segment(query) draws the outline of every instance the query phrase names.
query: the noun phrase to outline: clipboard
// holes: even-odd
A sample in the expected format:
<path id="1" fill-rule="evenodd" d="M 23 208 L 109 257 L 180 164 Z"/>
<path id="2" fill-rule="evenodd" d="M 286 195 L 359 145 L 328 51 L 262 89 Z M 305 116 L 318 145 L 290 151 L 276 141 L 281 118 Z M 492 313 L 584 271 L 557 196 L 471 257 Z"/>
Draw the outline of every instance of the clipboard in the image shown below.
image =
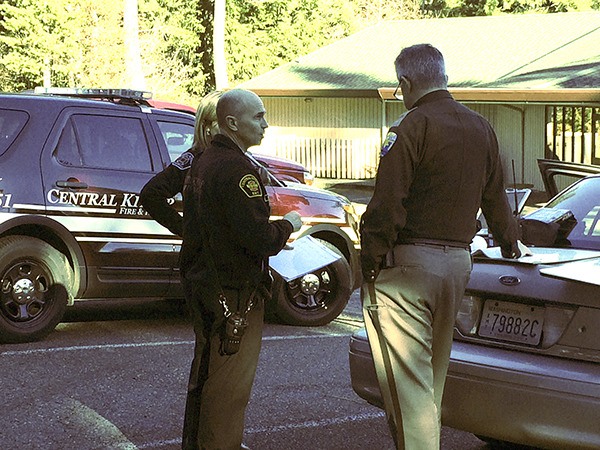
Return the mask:
<path id="1" fill-rule="evenodd" d="M 289 244 L 276 255 L 269 258 L 270 267 L 282 277 L 286 281 L 294 280 L 328 265 L 340 259 L 340 255 L 309 235 L 300 238 Z"/>

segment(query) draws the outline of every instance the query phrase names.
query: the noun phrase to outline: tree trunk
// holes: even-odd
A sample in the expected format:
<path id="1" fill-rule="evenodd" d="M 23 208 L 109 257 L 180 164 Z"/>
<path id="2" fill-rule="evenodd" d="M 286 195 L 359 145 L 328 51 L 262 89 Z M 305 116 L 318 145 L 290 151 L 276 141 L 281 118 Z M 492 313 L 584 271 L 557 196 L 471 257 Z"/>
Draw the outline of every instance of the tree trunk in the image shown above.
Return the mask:
<path id="1" fill-rule="evenodd" d="M 225 32 L 226 10 L 226 0 L 215 0 L 214 7 L 213 41 L 214 68 L 216 89 L 221 90 L 228 87 L 228 81 L 226 60 L 225 53 Z"/>
<path id="2" fill-rule="evenodd" d="M 140 50 L 139 35 L 138 12 L 138 5 L 137 0 L 124 0 L 124 38 L 126 51 L 125 60 L 125 72 L 127 76 L 128 87 L 133 89 L 142 90 L 146 88 L 145 78 L 143 73 Z"/>

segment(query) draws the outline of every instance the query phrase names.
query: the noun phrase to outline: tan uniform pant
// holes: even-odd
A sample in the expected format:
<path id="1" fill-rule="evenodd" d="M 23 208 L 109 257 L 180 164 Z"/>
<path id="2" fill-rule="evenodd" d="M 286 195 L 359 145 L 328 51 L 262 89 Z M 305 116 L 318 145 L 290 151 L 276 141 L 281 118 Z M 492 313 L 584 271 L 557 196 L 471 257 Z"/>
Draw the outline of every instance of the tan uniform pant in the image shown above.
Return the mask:
<path id="1" fill-rule="evenodd" d="M 470 275 L 472 266 L 469 251 L 460 248 L 423 245 L 401 245 L 394 249 L 394 267 L 383 269 L 374 284 L 363 284 L 361 291 L 365 323 L 390 429 L 398 449 L 417 450 L 435 450 L 440 448 L 441 403 L 452 343 L 454 319 Z"/>

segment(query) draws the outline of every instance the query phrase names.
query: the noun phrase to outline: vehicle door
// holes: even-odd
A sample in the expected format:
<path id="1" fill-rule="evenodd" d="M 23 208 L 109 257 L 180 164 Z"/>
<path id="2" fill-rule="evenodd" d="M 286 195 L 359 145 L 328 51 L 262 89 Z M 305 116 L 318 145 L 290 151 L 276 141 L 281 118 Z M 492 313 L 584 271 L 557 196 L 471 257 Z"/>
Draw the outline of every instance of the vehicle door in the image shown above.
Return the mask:
<path id="1" fill-rule="evenodd" d="M 150 115 L 150 120 L 164 167 L 168 166 L 172 162 L 176 160 L 181 154 L 191 148 L 194 138 L 194 117 L 188 114 L 166 113 Z M 172 279 L 171 287 L 168 291 L 167 296 L 178 297 L 182 295 L 181 287 L 179 283 L 179 268 L 178 261 L 173 261 L 172 269 L 175 275 Z M 181 213 L 183 212 L 183 199 L 181 191 L 172 199 L 174 208 Z M 176 236 L 171 235 L 174 242 L 174 250 L 177 255 L 181 249 L 181 239 Z"/>
<path id="2" fill-rule="evenodd" d="M 150 218 L 140 205 L 138 193 L 154 173 L 163 169 L 147 115 L 137 108 L 127 107 L 109 109 L 76 107 L 70 107 L 63 110 L 42 152 L 41 163 L 47 213 L 70 230 L 83 250 L 86 260 L 88 282 L 84 298 L 101 297 L 163 296 L 168 288 L 176 258 L 170 233 Z"/>

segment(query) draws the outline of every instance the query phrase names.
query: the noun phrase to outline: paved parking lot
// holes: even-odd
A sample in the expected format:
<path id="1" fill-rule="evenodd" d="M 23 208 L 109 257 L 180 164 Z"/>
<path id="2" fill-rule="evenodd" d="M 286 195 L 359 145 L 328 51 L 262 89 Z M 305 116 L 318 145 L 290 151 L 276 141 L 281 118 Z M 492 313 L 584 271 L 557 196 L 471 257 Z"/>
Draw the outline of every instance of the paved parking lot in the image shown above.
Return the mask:
<path id="1" fill-rule="evenodd" d="M 108 301 L 103 303 L 89 304 L 70 310 L 65 321 L 45 340 L 35 343 L 0 346 L 0 356 L 2 412 L 0 416 L 0 449 L 21 450 L 83 450 L 148 449 L 173 450 L 179 448 L 187 379 L 193 348 L 193 332 L 180 306 L 172 302 L 130 302 L 126 305 Z M 342 316 L 327 326 L 311 328 L 266 323 L 257 377 L 247 412 L 246 443 L 256 450 L 385 450 L 393 448 L 383 412 L 360 399 L 350 388 L 348 354 L 349 335 L 362 324 L 358 292 L 355 292 Z M 486 446 L 470 434 L 444 427 L 442 449 L 447 450 L 483 450 Z"/>

